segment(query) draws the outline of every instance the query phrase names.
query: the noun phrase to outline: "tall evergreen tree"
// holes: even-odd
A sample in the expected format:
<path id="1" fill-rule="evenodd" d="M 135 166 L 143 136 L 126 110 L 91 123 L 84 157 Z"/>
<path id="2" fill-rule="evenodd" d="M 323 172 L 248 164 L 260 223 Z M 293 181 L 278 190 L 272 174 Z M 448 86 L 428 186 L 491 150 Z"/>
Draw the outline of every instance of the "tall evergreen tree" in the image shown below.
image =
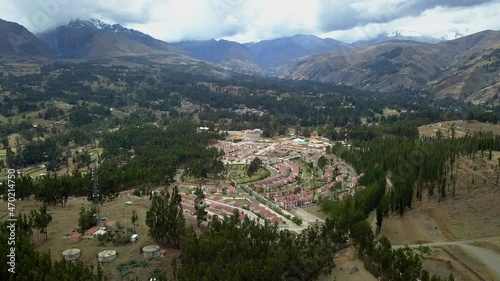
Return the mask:
<path id="1" fill-rule="evenodd" d="M 133 230 L 135 234 L 136 231 L 136 227 L 138 223 L 138 216 L 136 211 L 134 210 L 133 209 L 132 214 L 131 221 L 133 225 Z"/>
<path id="2" fill-rule="evenodd" d="M 195 190 L 195 197 L 196 195 L 195 206 L 197 222 L 198 227 L 200 227 L 201 223 L 202 222 L 207 220 L 207 214 L 206 210 L 207 206 L 204 201 L 205 197 L 205 196 L 201 187 L 199 185 Z"/>
<path id="3" fill-rule="evenodd" d="M 149 235 L 158 242 L 169 244 L 175 247 L 179 246 L 181 237 L 184 232 L 185 226 L 185 222 L 181 205 L 181 199 L 179 195 L 177 186 L 174 186 L 171 192 L 163 190 L 158 194 L 153 195 L 152 203 L 150 208 L 146 214 L 146 223 L 149 228 Z"/>

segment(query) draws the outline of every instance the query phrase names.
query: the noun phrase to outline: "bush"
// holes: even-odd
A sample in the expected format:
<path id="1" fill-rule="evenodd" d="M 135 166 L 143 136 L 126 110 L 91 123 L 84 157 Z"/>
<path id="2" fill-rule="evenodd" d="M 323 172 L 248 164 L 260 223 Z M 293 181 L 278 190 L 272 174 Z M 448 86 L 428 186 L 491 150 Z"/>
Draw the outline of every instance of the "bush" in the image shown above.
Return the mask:
<path id="1" fill-rule="evenodd" d="M 294 217 L 290 220 L 293 222 L 297 224 L 297 225 L 301 225 L 302 224 L 302 220 L 297 217 Z"/>

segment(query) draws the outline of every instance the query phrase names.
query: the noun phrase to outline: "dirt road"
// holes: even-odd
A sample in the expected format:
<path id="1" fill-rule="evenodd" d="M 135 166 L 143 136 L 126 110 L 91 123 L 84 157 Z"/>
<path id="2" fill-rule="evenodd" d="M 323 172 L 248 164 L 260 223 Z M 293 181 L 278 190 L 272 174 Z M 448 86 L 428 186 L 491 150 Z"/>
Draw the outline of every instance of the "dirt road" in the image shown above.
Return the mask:
<path id="1" fill-rule="evenodd" d="M 494 272 L 500 280 L 500 255 L 494 252 L 487 249 L 474 246 L 466 244 L 460 244 L 461 248 L 462 247 L 472 254 L 478 258 Z"/>
<path id="2" fill-rule="evenodd" d="M 407 245 L 412 248 L 416 248 L 422 246 L 432 247 L 439 246 L 457 246 L 461 247 L 465 250 L 470 254 L 475 257 L 487 266 L 492 272 L 496 274 L 498 278 L 497 280 L 500 280 L 500 256 L 499 254 L 487 249 L 470 245 L 470 243 L 477 242 L 487 242 L 498 243 L 500 246 L 500 236 L 495 236 L 491 237 L 487 237 L 456 241 L 444 242 L 440 242 L 420 244 Z M 406 245 L 396 245 L 398 246 L 393 246 L 393 248 L 400 248 Z"/>
<path id="3" fill-rule="evenodd" d="M 416 248 L 420 246 L 426 246 L 430 247 L 435 246 L 458 245 L 466 245 L 470 243 L 476 242 L 480 242 L 491 241 L 496 242 L 500 244 L 500 236 L 491 236 L 489 237 L 485 237 L 470 239 L 453 241 L 443 242 L 436 242 L 419 244 L 403 245 L 393 245 L 393 248 L 399 248 L 407 246 L 411 248 Z"/>

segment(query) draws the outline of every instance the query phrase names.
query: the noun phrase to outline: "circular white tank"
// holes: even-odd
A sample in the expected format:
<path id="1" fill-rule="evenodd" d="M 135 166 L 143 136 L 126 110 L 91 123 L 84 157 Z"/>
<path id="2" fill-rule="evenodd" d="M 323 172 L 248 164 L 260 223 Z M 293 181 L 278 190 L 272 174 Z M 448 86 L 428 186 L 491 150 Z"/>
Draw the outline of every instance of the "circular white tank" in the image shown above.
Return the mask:
<path id="1" fill-rule="evenodd" d="M 103 250 L 105 251 L 101 251 L 98 255 L 98 261 L 102 263 L 107 263 L 112 261 L 116 259 L 116 251 L 114 250 Z"/>
<path id="2" fill-rule="evenodd" d="M 81 250 L 79 249 L 74 248 L 72 249 L 68 249 L 64 251 L 63 252 L 62 254 L 65 260 L 68 261 L 75 261 L 79 258 L 81 254 Z"/>
<path id="3" fill-rule="evenodd" d="M 149 245 L 144 247 L 143 248 L 143 256 L 146 257 L 152 257 L 157 256 L 159 255 L 160 247 L 157 245 Z"/>

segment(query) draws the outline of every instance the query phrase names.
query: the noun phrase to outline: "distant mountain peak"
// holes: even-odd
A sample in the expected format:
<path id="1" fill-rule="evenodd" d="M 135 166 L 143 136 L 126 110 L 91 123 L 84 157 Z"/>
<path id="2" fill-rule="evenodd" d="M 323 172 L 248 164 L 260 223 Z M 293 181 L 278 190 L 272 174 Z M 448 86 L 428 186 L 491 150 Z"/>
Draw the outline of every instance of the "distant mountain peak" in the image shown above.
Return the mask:
<path id="1" fill-rule="evenodd" d="M 407 40 L 413 41 L 429 43 L 436 43 L 442 40 L 442 39 L 435 38 L 426 34 L 411 30 L 396 30 L 391 33 L 387 32 L 383 32 L 378 35 L 377 38 L 378 39 L 398 40 L 409 41 Z"/>
<path id="2" fill-rule="evenodd" d="M 372 39 L 368 40 L 363 40 L 352 43 L 352 46 L 359 47 L 374 45 L 389 41 L 413 41 L 425 43 L 429 43 L 434 44 L 442 41 L 446 39 L 440 39 L 424 34 L 415 31 L 407 30 L 396 30 L 390 33 L 386 31 L 380 33 Z"/>
<path id="3" fill-rule="evenodd" d="M 186 53 L 173 47 L 169 44 L 153 37 L 149 35 L 133 29 L 129 29 L 119 24 L 110 24 L 98 19 L 82 19 L 78 18 L 70 21 L 67 25 L 60 26 L 54 29 L 38 34 L 39 38 L 47 44 L 56 56 L 64 58 L 78 58 L 92 56 L 104 56 L 148 55 L 160 51 L 176 56 L 182 60 L 186 57 Z M 192 60 L 192 58 L 187 59 Z"/>
<path id="4" fill-rule="evenodd" d="M 94 27 L 98 29 L 103 29 L 111 27 L 111 25 L 97 19 L 89 19 L 85 20 L 78 18 L 74 20 L 71 20 L 66 27 L 75 28 Z"/>
<path id="5" fill-rule="evenodd" d="M 319 37 L 312 34 L 294 34 L 296 35 L 292 36 L 292 38 L 313 38 L 322 39 L 320 38 Z"/>
<path id="6" fill-rule="evenodd" d="M 76 29 L 89 27 L 94 28 L 101 30 L 105 30 L 115 32 L 113 33 L 125 32 L 129 33 L 134 30 L 126 28 L 119 24 L 110 24 L 105 22 L 98 19 L 91 19 L 83 20 L 79 18 L 72 20 L 68 23 L 67 27 Z"/>
<path id="7" fill-rule="evenodd" d="M 450 29 L 452 30 L 448 30 L 445 35 L 442 36 L 441 39 L 446 41 L 447 40 L 452 40 L 464 37 L 463 33 L 456 29 Z"/>

